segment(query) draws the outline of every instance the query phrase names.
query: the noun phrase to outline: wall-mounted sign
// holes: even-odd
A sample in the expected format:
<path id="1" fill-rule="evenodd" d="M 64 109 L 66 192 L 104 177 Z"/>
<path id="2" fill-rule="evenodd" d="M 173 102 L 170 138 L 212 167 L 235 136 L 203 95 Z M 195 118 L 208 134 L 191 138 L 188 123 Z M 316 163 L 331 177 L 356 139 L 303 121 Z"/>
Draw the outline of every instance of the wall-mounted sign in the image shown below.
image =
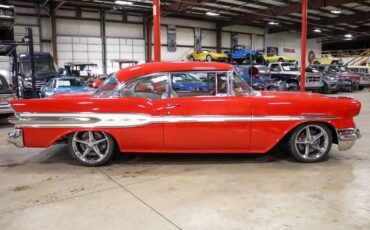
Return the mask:
<path id="1" fill-rule="evenodd" d="M 173 52 L 177 51 L 176 50 L 176 27 L 174 26 L 168 26 L 167 35 L 167 43 L 168 43 L 167 45 L 168 51 Z"/>
<path id="2" fill-rule="evenodd" d="M 293 48 L 283 48 L 283 52 L 286 53 L 295 53 L 295 49 Z"/>
<path id="3" fill-rule="evenodd" d="M 274 54 L 278 55 L 279 54 L 278 50 L 279 52 L 279 48 L 277 47 L 267 47 L 267 54 Z"/>

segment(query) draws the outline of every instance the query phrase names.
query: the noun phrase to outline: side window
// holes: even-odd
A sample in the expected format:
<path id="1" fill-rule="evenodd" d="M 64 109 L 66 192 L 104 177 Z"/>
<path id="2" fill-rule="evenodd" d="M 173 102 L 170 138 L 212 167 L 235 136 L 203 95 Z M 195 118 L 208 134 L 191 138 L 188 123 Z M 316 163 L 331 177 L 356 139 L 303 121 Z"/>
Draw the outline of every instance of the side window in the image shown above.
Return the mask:
<path id="1" fill-rule="evenodd" d="M 120 93 L 122 97 L 132 97 L 145 98 L 155 100 L 167 98 L 170 96 L 170 92 L 168 90 L 168 78 L 167 74 L 157 74 L 146 77 L 142 77 L 133 81 L 129 83 L 122 89 Z M 176 96 L 171 93 L 171 97 L 176 97 Z"/>
<path id="2" fill-rule="evenodd" d="M 273 64 L 270 66 L 270 70 L 273 71 L 280 71 L 280 67 L 279 64 Z"/>
<path id="3" fill-rule="evenodd" d="M 46 83 L 46 87 L 51 87 L 53 83 L 54 80 L 49 80 L 47 84 Z"/>
<path id="4" fill-rule="evenodd" d="M 214 96 L 222 94 L 227 94 L 227 72 L 183 72 L 179 73 L 171 73 L 171 91 L 174 93 L 171 93 L 171 97 L 186 97 L 209 96 Z"/>

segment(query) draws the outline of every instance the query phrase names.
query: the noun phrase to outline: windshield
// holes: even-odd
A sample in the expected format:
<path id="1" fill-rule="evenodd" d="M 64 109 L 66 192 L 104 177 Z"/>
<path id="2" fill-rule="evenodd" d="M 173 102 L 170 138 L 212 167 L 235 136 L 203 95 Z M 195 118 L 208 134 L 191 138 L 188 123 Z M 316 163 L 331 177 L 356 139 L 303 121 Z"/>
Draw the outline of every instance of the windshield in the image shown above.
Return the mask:
<path id="1" fill-rule="evenodd" d="M 35 73 L 38 74 L 44 74 L 55 73 L 57 72 L 55 67 L 53 63 L 51 62 L 41 62 L 35 61 Z M 21 62 L 20 65 L 21 73 L 22 73 L 27 76 L 31 75 L 31 63 L 29 62 Z"/>
<path id="2" fill-rule="evenodd" d="M 281 64 L 281 65 L 284 71 L 299 71 L 299 68 L 296 64 L 285 63 Z"/>
<path id="3" fill-rule="evenodd" d="M 111 74 L 97 90 L 96 89 L 95 95 L 99 96 L 100 97 L 106 97 L 110 96 L 115 89 L 120 85 L 118 80 L 117 79 L 115 74 Z"/>
<path id="4" fill-rule="evenodd" d="M 58 79 L 56 87 L 58 88 L 63 87 L 81 87 L 85 86 L 80 80 L 76 79 Z"/>
<path id="5" fill-rule="evenodd" d="M 339 66 L 336 68 L 340 71 L 338 72 L 349 72 L 349 68 L 346 66 Z"/>

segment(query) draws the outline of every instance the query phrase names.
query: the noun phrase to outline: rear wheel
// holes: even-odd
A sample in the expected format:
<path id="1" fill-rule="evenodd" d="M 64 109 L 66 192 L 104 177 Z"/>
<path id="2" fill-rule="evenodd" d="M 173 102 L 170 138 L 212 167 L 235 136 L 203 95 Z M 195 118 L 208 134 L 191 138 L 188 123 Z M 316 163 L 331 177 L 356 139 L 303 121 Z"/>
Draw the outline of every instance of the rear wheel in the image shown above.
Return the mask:
<path id="1" fill-rule="evenodd" d="M 314 65 L 319 65 L 321 63 L 317 61 L 316 62 L 315 60 Z"/>
<path id="2" fill-rule="evenodd" d="M 360 85 L 359 87 L 358 85 L 358 90 L 362 90 L 366 87 Z"/>
<path id="3" fill-rule="evenodd" d="M 84 131 L 82 132 L 77 132 L 69 136 L 68 141 L 68 147 L 71 154 L 80 164 L 88 166 L 100 166 L 106 164 L 112 157 L 114 155 L 115 145 L 113 138 L 108 134 L 104 132 L 90 131 Z"/>
<path id="4" fill-rule="evenodd" d="M 279 58 L 278 61 L 279 62 L 284 62 L 284 59 L 283 58 Z"/>
<path id="5" fill-rule="evenodd" d="M 270 86 L 266 89 L 269 91 L 277 91 L 280 89 L 276 86 Z"/>
<path id="6" fill-rule="evenodd" d="M 206 56 L 206 61 L 208 62 L 212 62 L 213 60 L 211 56 L 209 55 Z"/>
<path id="7" fill-rule="evenodd" d="M 337 61 L 332 61 L 331 64 L 334 65 L 338 65 L 340 63 Z"/>
<path id="8" fill-rule="evenodd" d="M 293 157 L 298 161 L 308 163 L 313 163 L 322 161 L 326 159 L 331 148 L 332 144 L 332 133 L 326 125 L 318 123 L 309 123 L 298 126 L 293 132 L 289 139 L 289 150 Z"/>
<path id="9" fill-rule="evenodd" d="M 194 61 L 195 60 L 193 56 L 190 56 L 189 59 L 189 61 Z"/>

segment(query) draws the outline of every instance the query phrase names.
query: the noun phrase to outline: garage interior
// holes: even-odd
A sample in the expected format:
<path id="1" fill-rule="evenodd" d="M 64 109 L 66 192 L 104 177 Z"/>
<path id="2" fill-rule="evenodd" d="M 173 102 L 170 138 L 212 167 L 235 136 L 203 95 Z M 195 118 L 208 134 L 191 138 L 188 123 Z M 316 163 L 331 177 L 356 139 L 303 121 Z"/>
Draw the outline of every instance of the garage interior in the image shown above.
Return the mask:
<path id="1" fill-rule="evenodd" d="M 7 142 L 4 137 L 14 128 L 3 115 L 0 121 L 0 229 L 243 229 L 370 229 L 370 215 L 370 150 L 367 142 L 370 138 L 370 103 L 368 85 L 365 89 L 326 95 L 332 97 L 353 97 L 362 103 L 361 113 L 355 117 L 356 127 L 360 129 L 362 136 L 350 150 L 342 152 L 333 147 L 327 160 L 313 164 L 296 163 L 281 145 L 263 155 L 253 154 L 245 155 L 231 154 L 205 155 L 167 154 L 120 154 L 111 164 L 100 167 L 82 167 L 71 157 L 65 144 L 57 144 L 47 148 L 18 148 Z M 0 1 L 1 5 L 13 5 L 16 13 L 14 28 L 14 41 L 21 43 L 31 27 L 34 52 L 49 52 L 58 68 L 65 68 L 66 63 L 94 63 L 95 70 L 98 75 L 107 75 L 120 69 L 119 59 L 127 62 L 124 67 L 132 64 L 159 61 L 181 62 L 189 60 L 189 55 L 195 50 L 203 49 L 219 53 L 231 50 L 236 45 L 241 45 L 266 53 L 276 49 L 279 55 L 292 57 L 300 67 L 303 57 L 308 67 L 315 58 L 326 57 L 339 58 L 344 65 L 370 68 L 370 0 L 307 0 L 308 7 L 306 52 L 302 52 L 302 0 L 129 0 L 125 1 L 103 0 L 39 0 L 17 1 Z M 15 80 L 11 77 L 13 58 L 11 52 L 0 57 L 0 74 L 5 76 L 10 83 Z M 154 31 L 153 6 L 157 1 L 160 5 L 160 31 Z M 31 52 L 28 45 L 17 45 L 16 54 Z"/>

